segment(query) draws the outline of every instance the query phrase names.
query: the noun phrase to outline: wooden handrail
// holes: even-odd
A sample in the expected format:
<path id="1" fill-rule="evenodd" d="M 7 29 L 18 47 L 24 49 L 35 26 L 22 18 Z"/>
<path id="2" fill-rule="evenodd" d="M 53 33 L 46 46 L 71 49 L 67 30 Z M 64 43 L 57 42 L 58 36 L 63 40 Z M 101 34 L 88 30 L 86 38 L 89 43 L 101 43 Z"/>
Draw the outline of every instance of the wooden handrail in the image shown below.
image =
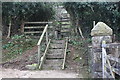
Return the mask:
<path id="1" fill-rule="evenodd" d="M 42 41 L 45 34 L 46 32 L 46 41 L 49 41 L 48 40 L 48 33 L 47 32 L 48 24 L 47 24 L 44 29 L 40 38 L 37 44 L 38 48 L 38 65 L 40 65 L 40 57 L 41 59 L 40 50 L 41 46 L 40 45 Z M 45 43 L 47 44 L 48 42 Z"/>
<path id="2" fill-rule="evenodd" d="M 65 67 L 66 55 L 68 43 L 68 39 L 66 39 L 66 43 L 65 47 L 64 58 L 62 68 L 63 70 Z"/>
<path id="3" fill-rule="evenodd" d="M 44 53 L 42 57 L 41 62 L 39 66 L 39 69 L 41 69 L 43 64 L 46 57 L 47 51 L 48 51 L 51 39 L 50 39 L 48 43 Z"/>
<path id="4" fill-rule="evenodd" d="M 45 27 L 43 32 L 37 44 L 39 46 L 40 45 L 45 33 L 46 33 L 48 27 L 48 23 Z"/>

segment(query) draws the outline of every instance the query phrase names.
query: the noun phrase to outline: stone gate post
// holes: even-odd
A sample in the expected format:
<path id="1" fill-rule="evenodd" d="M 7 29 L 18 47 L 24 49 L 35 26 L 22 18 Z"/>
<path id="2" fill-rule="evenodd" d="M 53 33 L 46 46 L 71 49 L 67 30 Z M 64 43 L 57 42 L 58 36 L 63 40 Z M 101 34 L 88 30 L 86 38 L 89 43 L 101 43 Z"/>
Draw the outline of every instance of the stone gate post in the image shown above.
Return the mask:
<path id="1" fill-rule="evenodd" d="M 107 25 L 106 24 L 102 22 L 98 22 L 91 31 L 92 41 L 92 56 L 93 54 L 92 59 L 92 77 L 95 78 L 102 78 L 102 50 L 101 45 L 103 39 L 104 41 L 105 39 L 106 43 L 111 43 L 112 41 L 112 36 L 111 36 L 113 33 L 112 29 Z"/>

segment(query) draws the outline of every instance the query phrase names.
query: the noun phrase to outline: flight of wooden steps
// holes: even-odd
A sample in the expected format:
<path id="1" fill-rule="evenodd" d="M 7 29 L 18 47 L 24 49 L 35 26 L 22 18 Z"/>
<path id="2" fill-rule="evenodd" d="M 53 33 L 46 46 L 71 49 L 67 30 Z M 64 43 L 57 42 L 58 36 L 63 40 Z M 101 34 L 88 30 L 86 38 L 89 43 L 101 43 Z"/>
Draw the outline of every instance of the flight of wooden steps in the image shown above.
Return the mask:
<path id="1" fill-rule="evenodd" d="M 64 37 L 68 36 L 70 33 L 70 18 L 68 17 L 62 17 L 60 21 L 59 21 L 61 24 L 61 33 L 63 36 Z"/>
<path id="2" fill-rule="evenodd" d="M 42 67 L 42 69 L 47 70 L 57 70 L 62 69 L 62 67 L 64 56 L 65 40 L 52 40 L 51 45 L 50 43 L 50 48 L 48 54 L 46 55 L 46 59 Z"/>

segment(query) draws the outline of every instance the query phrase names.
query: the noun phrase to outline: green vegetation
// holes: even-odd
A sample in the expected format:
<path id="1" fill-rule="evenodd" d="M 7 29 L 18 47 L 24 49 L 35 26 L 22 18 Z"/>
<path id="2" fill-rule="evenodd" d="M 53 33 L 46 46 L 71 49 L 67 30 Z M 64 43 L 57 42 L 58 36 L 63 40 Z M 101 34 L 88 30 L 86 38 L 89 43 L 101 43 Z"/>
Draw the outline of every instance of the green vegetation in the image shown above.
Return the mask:
<path id="1" fill-rule="evenodd" d="M 87 37 L 91 36 L 87 34 L 90 34 L 91 30 L 93 27 L 93 21 L 96 21 L 96 23 L 100 21 L 104 22 L 112 28 L 115 35 L 116 33 L 118 40 L 120 40 L 118 36 L 119 36 L 120 30 L 120 22 L 119 24 L 120 18 L 120 2 L 81 2 L 83 3 L 79 2 L 68 2 L 64 3 L 64 6 L 70 15 L 72 22 L 71 20 L 73 27 L 80 27 L 82 31 L 84 36 Z"/>
<path id="2" fill-rule="evenodd" d="M 15 35 L 13 34 L 18 33 L 19 29 L 20 29 L 20 25 L 25 22 L 29 22 L 29 21 L 33 22 L 38 21 L 36 22 L 41 21 L 48 21 L 54 18 L 55 11 L 53 9 L 53 4 L 44 2 L 3 2 L 2 5 L 2 23 L 4 27 L 3 28 L 3 35 L 7 34 L 8 25 L 11 23 L 12 25 L 12 35 Z"/>
<path id="3" fill-rule="evenodd" d="M 3 61 L 7 59 L 15 58 L 17 55 L 20 55 L 25 51 L 29 49 L 30 49 L 38 43 L 36 43 L 37 41 L 32 39 L 28 36 L 22 35 L 16 35 L 12 37 L 10 41 L 7 42 L 7 43 L 2 46 L 4 51 L 6 52 L 4 53 L 3 54 Z"/>

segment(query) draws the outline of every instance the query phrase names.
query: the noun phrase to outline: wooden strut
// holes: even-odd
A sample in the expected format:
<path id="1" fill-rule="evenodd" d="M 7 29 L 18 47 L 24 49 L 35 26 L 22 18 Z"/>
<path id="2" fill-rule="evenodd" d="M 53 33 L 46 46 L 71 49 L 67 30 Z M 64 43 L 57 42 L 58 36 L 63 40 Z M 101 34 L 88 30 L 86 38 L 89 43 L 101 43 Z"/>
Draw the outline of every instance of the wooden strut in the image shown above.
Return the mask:
<path id="1" fill-rule="evenodd" d="M 64 58 L 62 68 L 63 70 L 65 67 L 66 55 L 68 43 L 68 37 L 66 40 L 65 50 L 64 54 Z"/>

